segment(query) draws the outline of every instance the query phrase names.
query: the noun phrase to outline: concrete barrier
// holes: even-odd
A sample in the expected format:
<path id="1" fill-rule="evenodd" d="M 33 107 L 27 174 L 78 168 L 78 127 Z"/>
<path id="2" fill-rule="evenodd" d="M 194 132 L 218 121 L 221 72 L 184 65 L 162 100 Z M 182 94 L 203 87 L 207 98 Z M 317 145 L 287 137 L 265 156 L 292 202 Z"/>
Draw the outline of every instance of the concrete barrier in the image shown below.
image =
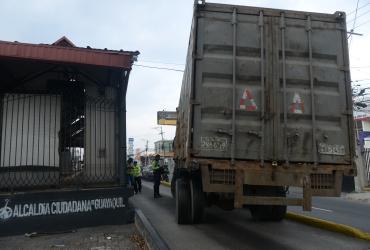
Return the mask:
<path id="1" fill-rule="evenodd" d="M 370 234 L 353 227 L 346 225 L 341 224 L 312 217 L 295 213 L 291 212 L 287 212 L 286 216 L 285 218 L 303 223 L 312 226 L 316 227 L 330 231 L 340 233 L 349 236 L 357 238 L 368 241 L 370 242 Z"/>

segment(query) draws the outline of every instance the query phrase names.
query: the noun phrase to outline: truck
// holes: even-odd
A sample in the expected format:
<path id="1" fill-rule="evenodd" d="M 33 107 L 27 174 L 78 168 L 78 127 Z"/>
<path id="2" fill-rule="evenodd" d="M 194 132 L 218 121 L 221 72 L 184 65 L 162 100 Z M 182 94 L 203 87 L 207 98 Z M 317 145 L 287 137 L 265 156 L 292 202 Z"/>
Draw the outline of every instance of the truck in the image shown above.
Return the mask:
<path id="1" fill-rule="evenodd" d="M 352 176 L 356 174 L 353 158 L 355 151 L 349 61 L 345 12 L 328 14 L 210 3 L 203 1 L 194 1 L 194 11 L 177 115 L 176 133 L 174 141 L 175 169 L 171 184 L 171 191 L 176 200 L 176 219 L 179 224 L 201 223 L 206 206 L 216 205 L 227 210 L 249 208 L 253 219 L 278 221 L 284 218 L 288 206 L 301 206 L 305 212 L 311 210 L 313 196 L 340 197 L 343 175 Z M 296 197 L 286 196 L 290 186 L 302 191 Z"/>

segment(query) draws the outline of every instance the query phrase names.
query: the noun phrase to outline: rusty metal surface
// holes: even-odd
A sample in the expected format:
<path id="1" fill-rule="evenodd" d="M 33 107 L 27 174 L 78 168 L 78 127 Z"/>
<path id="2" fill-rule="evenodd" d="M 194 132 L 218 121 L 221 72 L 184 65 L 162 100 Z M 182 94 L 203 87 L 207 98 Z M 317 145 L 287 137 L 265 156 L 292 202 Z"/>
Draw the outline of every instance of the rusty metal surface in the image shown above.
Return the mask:
<path id="1" fill-rule="evenodd" d="M 350 165 L 323 165 L 316 167 L 312 165 L 300 166 L 296 164 L 292 167 L 275 166 L 267 164 L 263 167 L 260 166 L 258 161 L 236 161 L 232 168 L 229 161 L 199 159 L 197 162 L 201 165 L 203 192 L 234 193 L 234 208 L 240 208 L 245 204 L 276 204 L 301 205 L 305 211 L 310 211 L 311 208 L 312 196 L 340 196 L 343 171 L 351 169 Z M 264 198 L 251 198 L 243 195 L 243 189 L 244 185 L 281 186 L 303 187 L 303 195 L 301 199 L 297 200 L 291 200 L 279 198 L 274 201 L 272 197 Z"/>
<path id="2" fill-rule="evenodd" d="M 58 63 L 64 63 L 83 64 L 118 68 L 131 69 L 133 61 L 133 56 L 138 55 L 138 52 L 115 51 L 111 50 L 104 50 L 87 48 L 58 46 L 41 44 L 33 44 L 14 42 L 0 41 L 0 57 L 19 59 L 35 60 L 39 60 Z"/>

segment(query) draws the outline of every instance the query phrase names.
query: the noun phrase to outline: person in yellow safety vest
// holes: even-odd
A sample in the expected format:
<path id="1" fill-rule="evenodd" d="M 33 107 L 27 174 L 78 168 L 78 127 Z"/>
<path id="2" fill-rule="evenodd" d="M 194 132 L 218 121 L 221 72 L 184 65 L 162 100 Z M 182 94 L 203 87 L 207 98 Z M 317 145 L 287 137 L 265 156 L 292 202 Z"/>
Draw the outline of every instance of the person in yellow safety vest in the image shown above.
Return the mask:
<path id="1" fill-rule="evenodd" d="M 158 153 L 155 157 L 154 161 L 152 162 L 151 167 L 153 172 L 154 180 L 154 198 L 158 198 L 162 197 L 159 193 L 159 189 L 161 178 L 161 174 L 162 170 L 159 164 L 160 155 Z"/>
<path id="2" fill-rule="evenodd" d="M 142 174 L 141 172 L 141 168 L 137 161 L 134 161 L 132 173 L 134 178 L 134 184 L 135 182 L 134 188 L 135 194 L 141 193 L 141 188 L 142 190 L 141 183 L 141 178 Z"/>
<path id="3" fill-rule="evenodd" d="M 127 171 L 126 173 L 129 186 L 134 188 L 135 191 L 135 189 L 136 183 L 135 183 L 133 175 L 133 159 L 131 158 L 129 158 L 127 162 Z"/>

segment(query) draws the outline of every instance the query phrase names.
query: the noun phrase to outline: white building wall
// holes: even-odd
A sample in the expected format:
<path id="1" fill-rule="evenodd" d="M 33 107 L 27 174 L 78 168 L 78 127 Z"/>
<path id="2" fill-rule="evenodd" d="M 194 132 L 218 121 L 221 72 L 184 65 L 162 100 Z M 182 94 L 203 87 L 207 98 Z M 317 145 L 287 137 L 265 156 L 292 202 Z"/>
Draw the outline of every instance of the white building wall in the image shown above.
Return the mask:
<path id="1" fill-rule="evenodd" d="M 370 131 L 370 121 L 362 121 L 363 131 Z"/>

